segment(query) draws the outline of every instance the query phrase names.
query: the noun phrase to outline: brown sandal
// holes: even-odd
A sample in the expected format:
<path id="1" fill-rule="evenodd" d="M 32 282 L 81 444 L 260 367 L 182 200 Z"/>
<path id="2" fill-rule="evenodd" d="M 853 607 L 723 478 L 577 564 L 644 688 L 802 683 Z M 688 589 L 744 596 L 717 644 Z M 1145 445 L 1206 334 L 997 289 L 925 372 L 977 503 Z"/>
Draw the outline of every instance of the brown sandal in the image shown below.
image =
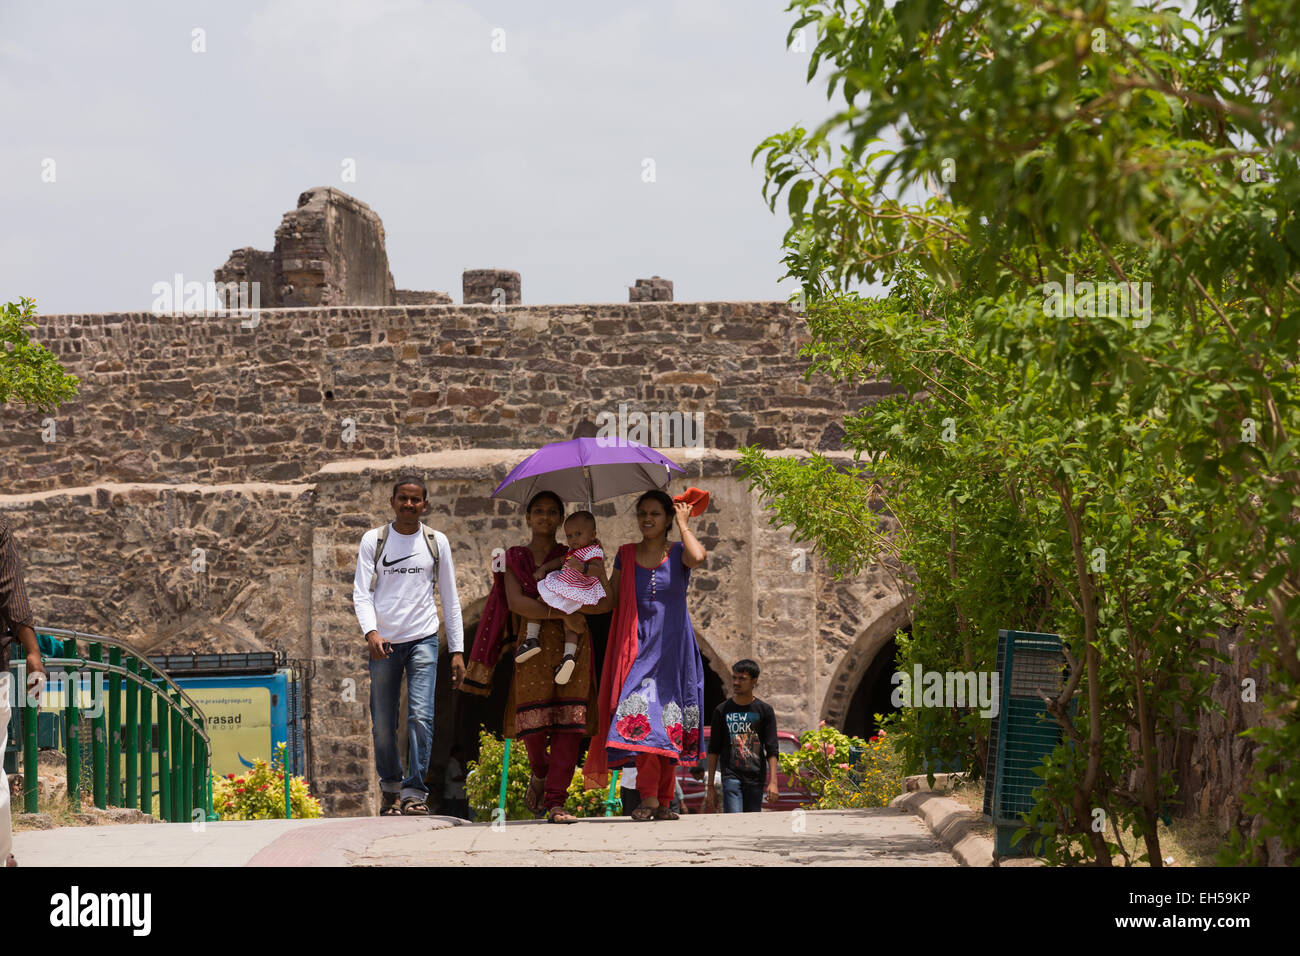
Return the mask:
<path id="1" fill-rule="evenodd" d="M 530 781 L 524 797 L 524 806 L 536 816 L 544 810 L 542 802 L 545 794 L 545 779 L 530 773 Z"/>
<path id="2" fill-rule="evenodd" d="M 546 818 L 549 823 L 569 824 L 578 822 L 578 818 L 567 812 L 562 805 L 553 807 L 547 812 Z"/>
<path id="3" fill-rule="evenodd" d="M 429 815 L 428 807 L 425 801 L 413 798 L 409 798 L 401 801 L 401 815 L 412 815 L 425 816 Z"/>
<path id="4" fill-rule="evenodd" d="M 657 821 L 665 821 L 678 820 L 681 816 L 666 806 L 661 806 L 654 809 L 654 819 Z"/>
<path id="5" fill-rule="evenodd" d="M 656 813 L 658 808 L 652 808 L 642 805 L 634 809 L 630 815 L 632 820 L 638 822 L 646 822 L 656 820 Z"/>

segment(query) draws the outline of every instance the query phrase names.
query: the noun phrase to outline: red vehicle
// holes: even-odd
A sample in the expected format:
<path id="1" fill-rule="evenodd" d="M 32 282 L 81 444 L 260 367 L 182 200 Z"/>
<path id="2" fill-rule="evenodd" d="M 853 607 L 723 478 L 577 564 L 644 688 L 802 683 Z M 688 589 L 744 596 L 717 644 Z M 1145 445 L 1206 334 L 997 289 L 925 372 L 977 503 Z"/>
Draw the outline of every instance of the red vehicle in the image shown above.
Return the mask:
<path id="1" fill-rule="evenodd" d="M 703 777 L 697 781 L 688 768 L 678 765 L 677 775 L 682 788 L 684 809 L 692 815 L 704 812 L 706 787 Z M 763 810 L 786 811 L 798 808 L 812 799 L 806 791 L 795 786 L 793 780 L 783 773 L 778 773 L 779 800 L 773 804 L 763 803 Z M 778 731 L 778 747 L 781 754 L 793 753 L 799 749 L 798 736 L 790 732 Z M 702 729 L 703 739 L 702 749 L 706 752 L 711 727 L 705 725 Z M 721 812 L 722 793 L 719 781 L 717 810 L 712 812 Z M 702 769 L 707 769 L 707 755 L 700 765 Z"/>

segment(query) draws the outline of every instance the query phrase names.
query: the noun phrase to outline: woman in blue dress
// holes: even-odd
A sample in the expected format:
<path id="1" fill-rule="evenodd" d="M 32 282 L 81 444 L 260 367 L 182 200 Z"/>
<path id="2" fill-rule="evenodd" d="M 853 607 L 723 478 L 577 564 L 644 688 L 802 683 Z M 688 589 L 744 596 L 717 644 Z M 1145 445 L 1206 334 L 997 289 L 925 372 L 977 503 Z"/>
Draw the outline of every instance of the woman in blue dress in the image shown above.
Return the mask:
<path id="1" fill-rule="evenodd" d="M 584 769 L 587 787 L 605 787 L 608 769 L 635 764 L 641 805 L 631 815 L 637 821 L 678 819 L 668 806 L 674 793 L 676 765 L 698 763 L 703 692 L 703 664 L 685 600 L 691 569 L 704 563 L 708 553 L 687 526 L 692 504 L 674 501 L 663 491 L 649 491 L 638 499 L 636 513 L 643 540 L 622 546 L 617 553 L 607 599 L 616 606 L 600 685 L 599 706 L 600 723 Z M 682 541 L 668 541 L 670 522 L 676 522 Z"/>

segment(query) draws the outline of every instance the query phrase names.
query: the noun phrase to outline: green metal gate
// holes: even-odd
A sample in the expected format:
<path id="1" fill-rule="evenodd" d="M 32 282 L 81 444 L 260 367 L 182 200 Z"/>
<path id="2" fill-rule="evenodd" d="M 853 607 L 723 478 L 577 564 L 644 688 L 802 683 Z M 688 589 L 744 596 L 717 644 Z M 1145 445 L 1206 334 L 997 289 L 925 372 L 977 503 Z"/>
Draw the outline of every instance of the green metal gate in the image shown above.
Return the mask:
<path id="1" fill-rule="evenodd" d="M 996 826 L 995 857 L 1026 855 L 1030 852 L 1027 839 L 1012 847 L 1011 836 L 1024 825 L 1023 816 L 1034 806 L 1033 790 L 1041 785 L 1041 778 L 1033 772 L 1061 741 L 1061 728 L 1048 709 L 1042 695 L 1054 698 L 1060 695 L 1067 679 L 1065 659 L 1059 635 L 999 629 L 996 664 L 1001 683 L 999 709 L 990 729 L 988 771 L 982 815 Z"/>
<path id="2" fill-rule="evenodd" d="M 201 710 L 168 676 L 123 642 L 93 634 L 55 628 L 37 629 L 44 646 L 58 649 L 41 657 L 51 679 L 46 691 L 61 697 L 62 738 L 66 752 L 68 800 L 74 808 L 81 806 L 83 761 L 89 756 L 93 801 L 96 808 L 128 807 L 152 814 L 155 792 L 159 798 L 160 818 L 173 822 L 220 819 L 212 811 L 210 742 Z M 39 702 L 26 696 L 26 662 L 16 654 L 10 664 L 20 706 L 13 709 L 21 727 L 25 812 L 37 813 Z M 90 740 L 83 739 L 83 724 L 89 726 Z M 95 694 L 94 682 L 98 681 L 101 693 Z"/>

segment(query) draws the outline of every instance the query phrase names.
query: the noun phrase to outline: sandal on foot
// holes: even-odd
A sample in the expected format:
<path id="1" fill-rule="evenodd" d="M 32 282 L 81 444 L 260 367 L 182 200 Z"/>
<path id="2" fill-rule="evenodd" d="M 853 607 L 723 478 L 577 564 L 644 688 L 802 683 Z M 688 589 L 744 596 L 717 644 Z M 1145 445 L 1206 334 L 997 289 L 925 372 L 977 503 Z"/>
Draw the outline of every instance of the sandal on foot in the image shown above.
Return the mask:
<path id="1" fill-rule="evenodd" d="M 546 813 L 546 818 L 549 823 L 569 824 L 578 822 L 578 818 L 569 813 L 561 806 L 554 806 Z"/>
<path id="2" fill-rule="evenodd" d="M 656 813 L 658 808 L 650 808 L 643 805 L 633 810 L 630 816 L 633 821 L 640 822 L 647 822 L 656 819 Z"/>
<path id="3" fill-rule="evenodd" d="M 524 797 L 525 808 L 535 815 L 540 814 L 543 809 L 542 803 L 545 793 L 545 778 L 531 774 L 529 784 Z"/>
<path id="4" fill-rule="evenodd" d="M 379 816 L 392 816 L 401 815 L 402 811 L 398 806 L 398 794 L 385 792 L 382 796 Z"/>
<path id="5" fill-rule="evenodd" d="M 576 662 L 574 656 L 570 654 L 565 654 L 560 664 L 556 665 L 555 672 L 554 682 L 559 685 L 564 685 L 568 683 L 572 676 L 576 666 Z"/>
<path id="6" fill-rule="evenodd" d="M 401 815 L 428 815 L 429 811 L 425 801 L 413 798 L 409 798 L 401 801 Z"/>
<path id="7" fill-rule="evenodd" d="M 680 818 L 679 814 L 667 807 L 661 806 L 654 809 L 654 819 L 658 821 L 666 821 L 677 820 Z"/>
<path id="8" fill-rule="evenodd" d="M 515 655 L 515 659 L 516 663 L 522 663 L 530 659 L 542 651 L 539 638 L 530 638 L 524 640 L 520 645 Z"/>

